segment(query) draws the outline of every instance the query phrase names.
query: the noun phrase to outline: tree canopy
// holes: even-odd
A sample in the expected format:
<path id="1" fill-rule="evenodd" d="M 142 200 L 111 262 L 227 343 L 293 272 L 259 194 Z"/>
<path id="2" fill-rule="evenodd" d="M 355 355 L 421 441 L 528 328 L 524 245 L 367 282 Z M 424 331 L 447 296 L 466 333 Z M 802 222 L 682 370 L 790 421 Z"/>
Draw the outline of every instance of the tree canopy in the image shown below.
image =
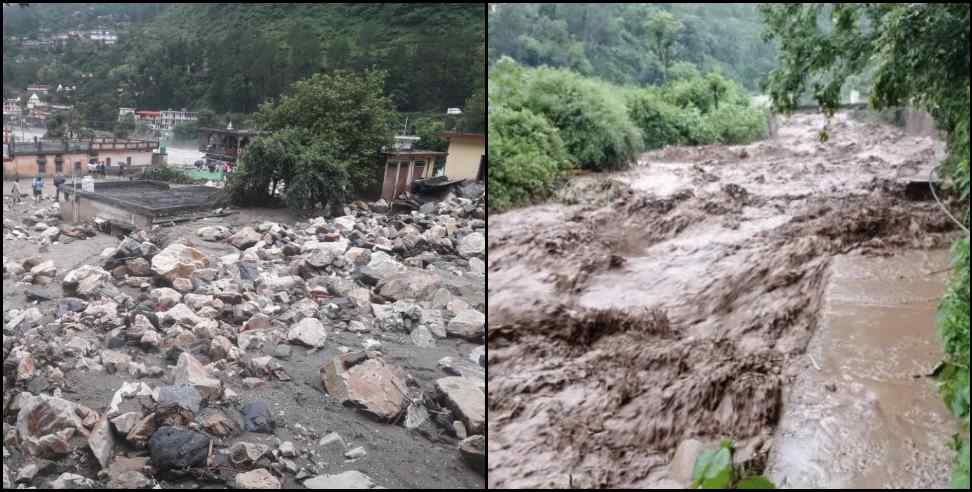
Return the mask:
<path id="1" fill-rule="evenodd" d="M 660 84 L 672 77 L 666 73 L 681 62 L 695 67 L 703 73 L 718 71 L 755 93 L 775 63 L 774 46 L 761 39 L 762 25 L 755 4 L 664 4 L 502 4 L 489 14 L 489 59 L 492 65 L 503 56 L 508 56 L 525 65 L 567 68 L 584 75 L 594 76 L 619 84 Z"/>

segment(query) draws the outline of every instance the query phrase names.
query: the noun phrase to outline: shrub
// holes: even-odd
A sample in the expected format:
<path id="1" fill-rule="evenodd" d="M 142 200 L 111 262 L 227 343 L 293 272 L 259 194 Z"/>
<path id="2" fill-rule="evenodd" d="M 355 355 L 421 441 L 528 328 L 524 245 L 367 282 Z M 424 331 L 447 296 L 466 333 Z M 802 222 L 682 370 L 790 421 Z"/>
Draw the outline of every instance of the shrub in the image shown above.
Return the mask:
<path id="1" fill-rule="evenodd" d="M 637 158 L 643 147 L 640 131 L 630 120 L 623 102 L 614 88 L 605 83 L 585 78 L 567 71 L 543 68 L 535 71 L 531 76 L 526 104 L 530 110 L 547 118 L 558 130 L 570 155 L 581 168 L 592 170 L 622 169 Z"/>
<path id="2" fill-rule="evenodd" d="M 491 108 L 488 124 L 489 141 L 488 156 L 490 164 L 488 171 L 489 211 L 500 211 L 526 203 L 533 199 L 545 197 L 552 190 L 552 186 L 557 177 L 570 166 L 564 145 L 556 130 L 543 118 L 527 110 L 516 110 L 504 107 Z"/>
<path id="3" fill-rule="evenodd" d="M 641 132 L 630 120 L 623 99 L 616 88 L 604 82 L 586 78 L 563 69 L 525 69 L 505 57 L 491 70 L 489 84 L 489 98 L 491 106 L 502 105 L 515 110 L 526 109 L 548 120 L 558 131 L 570 156 L 581 168 L 598 171 L 622 168 L 634 161 L 643 148 Z"/>
<path id="4" fill-rule="evenodd" d="M 723 105 L 705 116 L 706 125 L 716 136 L 718 143 L 729 144 L 746 144 L 765 137 L 768 131 L 767 124 L 768 118 L 766 112 L 746 106 Z"/>

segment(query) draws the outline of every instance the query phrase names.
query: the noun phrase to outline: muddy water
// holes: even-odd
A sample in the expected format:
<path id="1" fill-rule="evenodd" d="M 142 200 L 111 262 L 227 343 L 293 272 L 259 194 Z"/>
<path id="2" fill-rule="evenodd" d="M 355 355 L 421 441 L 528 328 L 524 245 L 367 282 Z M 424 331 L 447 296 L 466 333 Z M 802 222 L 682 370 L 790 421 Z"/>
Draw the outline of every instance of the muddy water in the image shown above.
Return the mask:
<path id="1" fill-rule="evenodd" d="M 941 349 L 935 338 L 936 301 L 945 291 L 946 273 L 932 274 L 948 266 L 947 251 L 901 253 L 893 258 L 867 258 L 842 256 L 835 259 L 818 330 L 807 351 L 814 361 L 802 363 L 781 422 L 769 468 L 770 477 L 786 488 L 947 488 L 952 451 L 948 447 L 953 421 L 929 379 L 923 378 L 942 359 Z"/>
<path id="2" fill-rule="evenodd" d="M 777 138 L 747 146 L 671 148 L 645 154 L 630 172 L 573 179 L 553 203 L 491 217 L 488 238 L 489 300 L 488 480 L 490 488 L 566 487 L 682 487 L 668 467 L 679 444 L 691 438 L 710 443 L 726 437 L 757 450 L 751 462 L 761 468 L 772 451 L 779 420 L 802 401 L 790 391 L 808 360 L 806 353 L 838 291 L 831 282 L 857 263 L 945 247 L 957 237 L 953 227 L 935 204 L 907 201 L 903 187 L 910 174 L 933 165 L 942 144 L 929 137 L 910 137 L 891 127 L 854 121 L 841 114 L 831 124 L 831 139 L 823 144 L 816 138 L 824 123 L 821 116 L 802 114 L 783 121 Z M 891 362 L 913 358 L 907 344 L 870 351 L 854 351 L 853 344 L 876 347 L 885 338 L 865 330 L 829 353 L 845 367 L 868 366 L 870 376 L 893 373 Z M 867 391 L 900 402 L 938 399 L 913 387 L 880 383 Z M 857 317 L 885 326 L 889 319 L 915 324 L 917 319 L 887 306 L 857 306 Z M 875 456 L 892 446 L 875 438 L 860 445 L 874 463 L 885 463 Z M 896 431 L 920 437 L 920 430 L 890 419 L 893 426 L 876 428 L 875 436 Z M 849 465 L 836 453 L 812 465 L 826 471 Z M 915 437 L 907 451 L 932 456 L 933 444 Z M 867 478 L 879 487 L 905 483 L 904 475 Z M 838 391 L 810 401 L 839 405 Z M 926 347 L 934 347 L 933 334 L 916 335 Z M 895 304 L 901 300 L 876 297 L 873 304 Z M 859 296 L 871 287 L 857 285 L 848 291 Z M 795 449 L 796 441 L 780 440 L 781 449 Z M 791 467 L 781 460 L 778 468 L 788 473 Z M 847 391 L 865 391 L 848 383 Z"/>

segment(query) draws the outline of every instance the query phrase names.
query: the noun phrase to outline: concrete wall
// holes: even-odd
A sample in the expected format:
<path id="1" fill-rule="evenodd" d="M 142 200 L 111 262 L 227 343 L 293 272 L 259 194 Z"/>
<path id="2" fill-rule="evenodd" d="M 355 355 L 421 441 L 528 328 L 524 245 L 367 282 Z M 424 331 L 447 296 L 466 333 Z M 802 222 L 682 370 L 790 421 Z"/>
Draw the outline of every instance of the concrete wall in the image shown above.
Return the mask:
<path id="1" fill-rule="evenodd" d="M 484 140 L 479 137 L 451 137 L 445 171 L 445 174 L 451 179 L 466 179 L 475 180 L 478 176 L 481 161 L 486 152 L 486 148 Z"/>
<path id="2" fill-rule="evenodd" d="M 100 202 L 84 197 L 80 197 L 78 203 L 78 222 L 82 222 L 96 218 L 102 218 L 120 224 L 129 224 L 139 228 L 146 228 L 150 226 L 150 219 L 146 216 L 134 213 L 112 205 Z M 66 203 L 62 202 L 61 212 L 63 220 L 68 223 L 76 223 L 74 219 L 74 201 Z"/>
<path id="3" fill-rule="evenodd" d="M 109 158 L 113 169 L 117 169 L 120 163 L 127 163 L 127 159 L 131 157 L 131 167 L 146 167 L 151 165 L 152 153 L 143 151 L 109 150 L 102 150 L 97 153 L 96 158 L 103 161 Z M 17 155 L 12 160 L 4 162 L 4 177 L 10 177 L 16 175 L 23 177 L 28 176 L 35 176 L 38 172 L 38 155 L 31 154 L 27 155 Z M 80 161 L 81 167 L 79 175 L 88 175 L 87 164 L 92 157 L 86 152 L 81 153 L 68 153 L 62 155 L 63 163 L 63 175 L 68 176 L 74 175 L 75 163 Z M 43 156 L 46 161 L 45 175 L 50 176 L 56 175 L 56 156 L 52 155 Z"/>

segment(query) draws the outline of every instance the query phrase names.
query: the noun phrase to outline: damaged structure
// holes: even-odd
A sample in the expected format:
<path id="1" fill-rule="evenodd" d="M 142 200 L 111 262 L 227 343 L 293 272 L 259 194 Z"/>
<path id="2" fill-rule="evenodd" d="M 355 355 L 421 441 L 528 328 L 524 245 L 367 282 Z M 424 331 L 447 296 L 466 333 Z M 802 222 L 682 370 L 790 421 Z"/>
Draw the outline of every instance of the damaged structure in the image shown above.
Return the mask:
<path id="1" fill-rule="evenodd" d="M 64 187 L 69 200 L 68 204 L 62 206 L 62 220 L 69 223 L 77 223 L 100 218 L 115 227 L 126 229 L 147 228 L 159 222 L 168 222 L 214 208 L 220 192 L 215 188 L 204 186 L 172 186 L 167 183 L 152 181 L 119 181 L 93 183 L 93 187 L 83 190 L 80 181 L 74 186 L 70 183 Z"/>

